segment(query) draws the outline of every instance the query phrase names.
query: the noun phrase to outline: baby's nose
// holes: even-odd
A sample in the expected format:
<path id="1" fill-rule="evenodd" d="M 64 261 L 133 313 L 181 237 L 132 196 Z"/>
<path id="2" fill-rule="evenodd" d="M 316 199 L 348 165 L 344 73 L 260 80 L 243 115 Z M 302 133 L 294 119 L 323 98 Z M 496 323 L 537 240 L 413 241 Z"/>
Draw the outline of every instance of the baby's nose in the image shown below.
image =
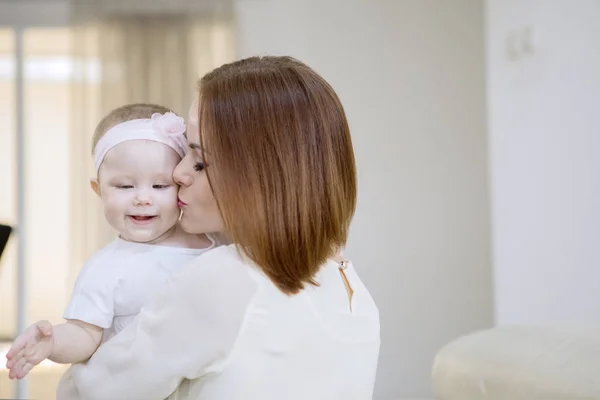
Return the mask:
<path id="1" fill-rule="evenodd" d="M 151 205 L 152 201 L 151 202 L 151 197 L 146 193 L 144 192 L 140 192 L 142 193 L 137 193 L 133 200 L 133 204 L 137 206 L 147 205 Z"/>

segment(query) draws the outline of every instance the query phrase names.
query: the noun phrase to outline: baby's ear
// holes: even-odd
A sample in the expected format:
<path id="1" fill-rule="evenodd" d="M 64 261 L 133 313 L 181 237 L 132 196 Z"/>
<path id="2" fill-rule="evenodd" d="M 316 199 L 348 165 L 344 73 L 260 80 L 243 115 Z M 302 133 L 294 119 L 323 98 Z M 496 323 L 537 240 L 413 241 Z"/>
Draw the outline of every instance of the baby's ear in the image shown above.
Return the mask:
<path id="1" fill-rule="evenodd" d="M 95 178 L 91 178 L 93 179 L 90 179 L 90 186 L 95 193 L 100 197 L 101 197 L 101 192 L 100 187 L 98 181 L 99 180 Z"/>

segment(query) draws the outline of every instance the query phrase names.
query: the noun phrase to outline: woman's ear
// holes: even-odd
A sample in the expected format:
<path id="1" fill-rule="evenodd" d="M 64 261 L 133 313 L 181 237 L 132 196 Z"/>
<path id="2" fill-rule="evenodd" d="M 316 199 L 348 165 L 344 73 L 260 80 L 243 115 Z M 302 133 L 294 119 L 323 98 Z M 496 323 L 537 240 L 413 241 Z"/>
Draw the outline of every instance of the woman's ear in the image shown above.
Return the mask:
<path id="1" fill-rule="evenodd" d="M 91 180 L 90 178 L 90 186 L 95 193 L 100 197 L 101 197 L 101 192 L 98 181 L 96 178 L 92 178 Z"/>

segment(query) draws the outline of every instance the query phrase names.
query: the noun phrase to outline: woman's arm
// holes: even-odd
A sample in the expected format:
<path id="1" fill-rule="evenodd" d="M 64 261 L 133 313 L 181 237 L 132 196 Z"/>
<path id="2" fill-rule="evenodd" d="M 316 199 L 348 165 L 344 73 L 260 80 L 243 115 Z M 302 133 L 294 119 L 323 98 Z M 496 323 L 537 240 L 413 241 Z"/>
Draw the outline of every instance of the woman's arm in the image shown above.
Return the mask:
<path id="1" fill-rule="evenodd" d="M 193 379 L 223 369 L 235 342 L 248 305 L 257 289 L 256 284 L 247 272 L 248 266 L 242 262 L 233 247 L 221 247 L 204 254 L 185 268 L 156 298 L 144 307 L 133 322 L 113 338 L 102 345 L 87 363 L 74 365 L 72 369 L 72 381 L 62 383 L 75 386 L 60 389 L 66 393 L 78 392 L 78 398 L 92 399 L 164 399 L 175 390 L 184 378 Z"/>

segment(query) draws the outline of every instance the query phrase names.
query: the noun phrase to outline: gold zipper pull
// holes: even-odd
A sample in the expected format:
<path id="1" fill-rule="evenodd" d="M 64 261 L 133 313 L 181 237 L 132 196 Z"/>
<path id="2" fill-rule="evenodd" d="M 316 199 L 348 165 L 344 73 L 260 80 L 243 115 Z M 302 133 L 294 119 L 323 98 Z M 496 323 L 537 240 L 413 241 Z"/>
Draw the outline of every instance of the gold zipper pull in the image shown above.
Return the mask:
<path id="1" fill-rule="evenodd" d="M 343 280 L 346 291 L 348 295 L 348 297 L 350 312 L 352 312 L 352 299 L 354 292 L 346 275 L 345 271 L 347 268 L 349 263 L 347 260 L 343 260 L 339 262 L 339 266 L 338 268 Z"/>

